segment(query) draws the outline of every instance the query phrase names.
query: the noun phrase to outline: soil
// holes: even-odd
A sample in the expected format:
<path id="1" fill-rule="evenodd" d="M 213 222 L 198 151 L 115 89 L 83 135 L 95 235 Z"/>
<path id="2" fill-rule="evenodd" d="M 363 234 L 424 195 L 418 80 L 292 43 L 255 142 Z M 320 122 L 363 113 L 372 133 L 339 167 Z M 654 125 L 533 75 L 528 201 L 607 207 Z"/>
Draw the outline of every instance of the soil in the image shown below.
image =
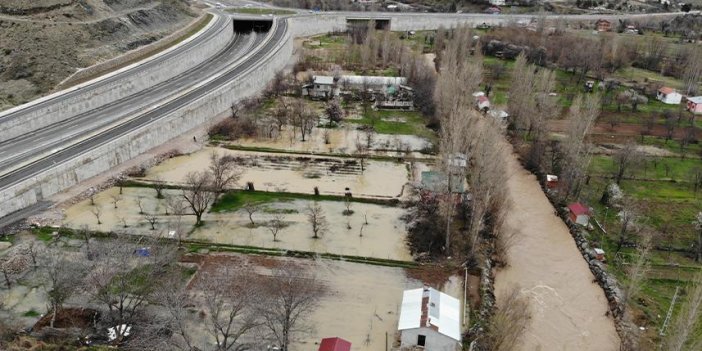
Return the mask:
<path id="1" fill-rule="evenodd" d="M 610 136 L 615 137 L 619 136 L 640 137 L 642 133 L 646 129 L 644 125 L 640 124 L 622 123 L 618 124 L 613 127 L 609 123 L 599 122 L 596 123 L 591 132 L 591 136 Z M 561 133 L 567 130 L 568 125 L 566 120 L 556 120 L 550 122 L 550 128 L 552 132 Z M 667 132 L 664 125 L 654 125 L 650 132 L 643 134 L 647 135 L 666 138 Z M 686 132 L 684 127 L 678 127 L 674 129 L 673 138 L 676 139 L 684 138 Z M 701 133 L 698 127 L 696 130 L 696 136 L 699 137 Z"/>
<path id="2" fill-rule="evenodd" d="M 54 325 L 55 328 L 75 328 L 86 329 L 92 327 L 94 321 L 98 312 L 92 309 L 74 308 L 64 308 L 58 310 L 58 311 Z M 33 330 L 38 331 L 46 327 L 50 326 L 52 315 L 51 313 L 45 315 L 34 325 Z"/>
<path id="3" fill-rule="evenodd" d="M 153 42 L 178 29 L 191 20 L 195 14 L 184 0 L 153 1 L 149 0 L 35 0 L 31 1 L 11 0 L 0 3 L 0 106 L 0 110 L 24 103 L 50 92 L 56 85 L 79 69 L 90 66 L 128 51 Z"/>
<path id="4" fill-rule="evenodd" d="M 619 350 L 619 339 L 612 318 L 608 317 L 608 305 L 603 290 L 594 282 L 594 278 L 563 221 L 554 214 L 555 210 L 546 197 L 535 177 L 521 166 L 514 154 L 507 161 L 511 176 L 507 185 L 512 207 L 506 218 L 506 230 L 514 233 L 513 243 L 507 253 L 509 265 L 497 273 L 495 285 L 498 307 L 505 297 L 516 287 L 530 300 L 531 321 L 524 334 L 518 350 Z"/>

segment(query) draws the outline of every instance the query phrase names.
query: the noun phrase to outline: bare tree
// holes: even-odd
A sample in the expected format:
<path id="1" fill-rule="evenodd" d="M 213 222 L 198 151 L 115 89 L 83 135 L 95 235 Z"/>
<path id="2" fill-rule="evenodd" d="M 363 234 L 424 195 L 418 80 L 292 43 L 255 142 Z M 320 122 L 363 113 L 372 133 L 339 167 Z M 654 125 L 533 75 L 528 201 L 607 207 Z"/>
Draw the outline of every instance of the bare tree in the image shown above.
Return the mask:
<path id="1" fill-rule="evenodd" d="M 45 267 L 46 277 L 45 277 L 48 303 L 51 315 L 50 327 L 53 328 L 56 320 L 57 313 L 63 308 L 63 304 L 77 292 L 81 285 L 81 280 L 85 272 L 85 267 L 80 264 L 80 261 L 72 261 L 68 259 L 62 254 L 55 252 L 49 256 L 48 261 Z"/>
<path id="2" fill-rule="evenodd" d="M 702 339 L 696 331 L 698 331 L 702 322 L 702 272 L 697 272 L 694 277 L 692 284 L 685 289 L 687 292 L 687 297 L 672 322 L 668 334 L 664 340 L 662 349 L 670 351 L 695 350 L 700 350 L 702 347 Z"/>
<path id="3" fill-rule="evenodd" d="M 137 328 L 152 318 L 139 318 L 144 313 L 147 302 L 160 287 L 160 279 L 171 263 L 175 261 L 174 255 L 175 251 L 173 247 L 163 242 L 158 242 L 154 239 L 132 238 L 124 236 L 117 239 L 98 243 L 96 248 L 99 252 L 98 258 L 94 261 L 92 270 L 85 279 L 84 288 L 93 301 L 105 307 L 106 311 L 101 316 L 107 326 L 118 326 L 123 324 Z M 126 328 L 115 328 L 118 342 L 125 338 Z"/>
<path id="4" fill-rule="evenodd" d="M 163 192 L 166 187 L 166 183 L 158 176 L 153 179 L 152 184 L 153 189 L 156 191 L 156 198 L 159 199 L 163 199 L 164 197 Z"/>
<path id="5" fill-rule="evenodd" d="M 176 227 L 175 229 L 179 248 L 182 244 L 183 231 L 182 228 L 182 216 L 186 214 L 187 210 L 187 204 L 179 197 L 173 196 L 167 197 L 167 205 L 171 210 L 171 214 L 176 217 Z"/>
<path id="6" fill-rule="evenodd" d="M 325 108 L 325 112 L 329 121 L 328 127 L 332 127 L 335 124 L 341 122 L 343 115 L 343 111 L 340 106 L 338 99 L 333 99 L 329 102 L 328 102 Z"/>
<path id="7" fill-rule="evenodd" d="M 151 228 L 151 230 L 155 230 L 155 226 L 157 223 L 159 218 L 158 217 L 155 213 L 151 213 L 151 214 L 148 213 L 144 215 L 144 219 L 150 224 Z"/>
<path id="8" fill-rule="evenodd" d="M 312 130 L 316 123 L 317 117 L 306 105 L 304 99 L 299 98 L 292 106 L 292 120 L 293 126 L 299 130 L 301 135 L 302 141 L 306 141 L 306 136 L 311 134 Z"/>
<path id="9" fill-rule="evenodd" d="M 354 212 L 352 209 L 352 202 L 350 196 L 346 196 L 344 199 L 344 203 L 345 209 L 342 214 L 346 216 L 349 216 L 353 214 Z"/>
<path id="10" fill-rule="evenodd" d="M 619 234 L 617 242 L 617 247 L 616 252 L 619 252 L 624 245 L 628 240 L 630 233 L 635 226 L 639 216 L 634 204 L 633 205 L 633 200 L 629 199 L 622 209 L 618 214 L 619 220 L 621 225 Z"/>
<path id="11" fill-rule="evenodd" d="M 624 294 L 621 303 L 625 307 L 629 302 L 638 297 L 649 269 L 648 259 L 652 243 L 651 233 L 646 233 L 642 235 L 642 239 L 637 248 L 637 254 L 628 271 L 626 283 L 624 289 Z"/>
<path id="12" fill-rule="evenodd" d="M 215 199 L 215 195 L 212 191 L 212 185 L 213 181 L 211 173 L 207 172 L 192 172 L 187 174 L 186 179 L 185 186 L 182 191 L 182 195 L 184 199 L 188 204 L 193 213 L 196 217 L 196 226 L 202 225 L 202 216 L 209 206 Z"/>
<path id="13" fill-rule="evenodd" d="M 643 154 L 638 149 L 637 144 L 630 142 L 626 144 L 613 155 L 613 160 L 616 166 L 615 181 L 618 185 L 619 184 L 628 170 L 632 167 L 638 164 L 643 158 Z"/>
<path id="14" fill-rule="evenodd" d="M 229 187 L 240 179 L 241 175 L 241 171 L 237 167 L 232 157 L 228 156 L 220 156 L 217 152 L 213 150 L 210 156 L 210 163 L 209 170 L 212 175 L 212 186 L 215 193 L 215 197 L 222 193 Z"/>
<path id="15" fill-rule="evenodd" d="M 115 210 L 116 209 L 118 208 L 118 204 L 122 199 L 120 195 L 119 194 L 117 195 L 111 195 L 110 197 L 112 201 Z"/>
<path id="16" fill-rule="evenodd" d="M 702 212 L 698 212 L 695 219 L 693 223 L 697 232 L 697 241 L 695 247 L 695 261 L 698 262 L 702 259 Z"/>
<path id="17" fill-rule="evenodd" d="M 307 330 L 305 318 L 314 311 L 325 292 L 324 286 L 318 281 L 316 277 L 301 267 L 289 263 L 281 267 L 274 269 L 272 276 L 263 286 L 264 293 L 263 302 L 258 304 L 257 313 L 263 318 L 263 326 L 271 333 L 271 339 L 277 343 L 281 351 L 288 351 L 291 342 L 295 340 L 296 335 Z"/>
<path id="18" fill-rule="evenodd" d="M 136 198 L 135 201 L 136 204 L 139 209 L 139 214 L 143 215 L 144 214 L 143 203 L 144 200 L 143 197 L 140 196 Z"/>
<path id="19" fill-rule="evenodd" d="M 251 350 L 253 345 L 249 340 L 251 335 L 260 324 L 259 317 L 253 310 L 253 306 L 260 304 L 260 289 L 254 273 L 243 266 L 234 270 L 224 267 L 212 272 L 204 273 L 197 284 L 197 288 L 201 293 L 201 303 L 203 304 L 206 317 L 206 323 L 208 331 L 216 340 L 216 350 L 221 351 L 233 350 L 238 351 Z"/>
<path id="20" fill-rule="evenodd" d="M 273 241 L 276 242 L 278 241 L 277 236 L 281 230 L 287 226 L 285 222 L 284 223 L 285 217 L 283 214 L 275 214 L 271 220 L 267 222 L 266 227 L 271 233 L 273 236 Z"/>
<path id="21" fill-rule="evenodd" d="M 242 206 L 247 213 L 250 221 L 250 224 L 252 227 L 257 225 L 253 219 L 253 215 L 261 210 L 262 208 L 261 204 L 253 202 L 245 202 Z"/>
<path id="22" fill-rule="evenodd" d="M 38 265 L 37 260 L 38 256 L 42 250 L 41 247 L 38 246 L 36 241 L 32 240 L 30 241 L 29 241 L 26 247 L 26 253 L 29 255 L 32 262 L 32 269 L 36 269 Z"/>
<path id="23" fill-rule="evenodd" d="M 158 302 L 167 312 L 167 316 L 164 325 L 173 332 L 173 336 L 167 340 L 168 342 L 179 349 L 189 351 L 196 351 L 195 343 L 192 335 L 192 329 L 188 322 L 191 314 L 189 308 L 193 303 L 190 295 L 183 286 L 183 277 L 181 271 L 175 270 L 164 278 L 163 288 L 156 291 L 154 295 L 154 300 Z"/>
<path id="24" fill-rule="evenodd" d="M 500 307 L 491 319 L 487 328 L 487 346 L 490 351 L 507 351 L 514 350 L 517 346 L 529 323 L 531 316 L 528 301 L 522 294 L 518 287 L 513 287 L 506 296 Z"/>
<path id="25" fill-rule="evenodd" d="M 313 238 L 317 239 L 321 235 L 325 234 L 328 229 L 328 223 L 324 212 L 322 208 L 317 201 L 307 206 L 307 215 L 308 221 L 311 225 L 313 234 Z"/>
<path id="26" fill-rule="evenodd" d="M 91 208 L 91 213 L 95 216 L 98 225 L 101 225 L 102 223 L 100 217 L 101 219 L 101 209 L 99 206 L 95 206 Z"/>
<path id="27" fill-rule="evenodd" d="M 14 250 L 0 257 L 0 272 L 2 272 L 7 288 L 11 288 L 13 279 L 29 268 L 30 264 L 30 258 L 25 254 L 16 250 Z"/>
<path id="28" fill-rule="evenodd" d="M 590 151 L 585 139 L 592 129 L 601 109 L 600 97 L 598 95 L 590 94 L 584 97 L 580 96 L 576 97 L 571 106 L 568 116 L 568 137 L 563 140 L 560 145 L 560 151 L 563 155 L 562 160 L 562 170 L 559 182 L 562 186 L 563 190 L 560 195 L 566 200 L 570 195 L 577 197 L 583 184 L 590 161 Z"/>

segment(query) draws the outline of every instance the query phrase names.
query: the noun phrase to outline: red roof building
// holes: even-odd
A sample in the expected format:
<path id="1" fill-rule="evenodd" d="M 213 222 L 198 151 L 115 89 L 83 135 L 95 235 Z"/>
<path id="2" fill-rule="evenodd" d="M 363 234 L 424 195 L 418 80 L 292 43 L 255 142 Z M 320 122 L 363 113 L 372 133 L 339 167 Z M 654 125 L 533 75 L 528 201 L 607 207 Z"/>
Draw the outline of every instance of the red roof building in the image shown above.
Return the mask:
<path id="1" fill-rule="evenodd" d="M 569 212 L 569 216 L 572 221 L 578 224 L 585 226 L 588 225 L 590 212 L 589 209 L 580 203 L 573 203 L 568 206 Z"/>
<path id="2" fill-rule="evenodd" d="M 318 351 L 351 351 L 351 343 L 343 339 L 336 337 L 331 338 L 324 338 L 321 342 Z"/>

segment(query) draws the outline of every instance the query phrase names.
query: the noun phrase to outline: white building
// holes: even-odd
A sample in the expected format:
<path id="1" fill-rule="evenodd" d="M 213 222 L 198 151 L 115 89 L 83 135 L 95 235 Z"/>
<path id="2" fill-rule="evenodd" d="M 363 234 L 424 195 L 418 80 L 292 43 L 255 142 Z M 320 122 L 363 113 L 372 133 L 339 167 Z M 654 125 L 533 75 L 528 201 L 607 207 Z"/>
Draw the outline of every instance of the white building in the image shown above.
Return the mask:
<path id="1" fill-rule="evenodd" d="M 657 95 L 657 99 L 661 101 L 666 104 L 680 104 L 682 99 L 682 95 L 673 89 L 669 87 L 663 87 L 658 90 Z"/>
<path id="2" fill-rule="evenodd" d="M 348 86 L 354 88 L 360 88 L 365 86 L 371 89 L 382 89 L 391 86 L 407 85 L 407 79 L 404 77 L 396 77 L 374 76 L 342 75 L 338 83 L 342 86 Z"/>
<path id="3" fill-rule="evenodd" d="M 409 348 L 419 346 L 429 351 L 456 351 L 461 349 L 461 308 L 459 300 L 441 292 L 429 287 L 404 291 L 398 328 L 401 333 L 401 348 Z"/>
<path id="4" fill-rule="evenodd" d="M 309 96 L 312 98 L 320 98 L 325 99 L 330 98 L 339 94 L 338 88 L 336 86 L 333 76 L 316 76 L 316 74 L 313 78 L 313 84 L 303 85 L 303 95 Z"/>

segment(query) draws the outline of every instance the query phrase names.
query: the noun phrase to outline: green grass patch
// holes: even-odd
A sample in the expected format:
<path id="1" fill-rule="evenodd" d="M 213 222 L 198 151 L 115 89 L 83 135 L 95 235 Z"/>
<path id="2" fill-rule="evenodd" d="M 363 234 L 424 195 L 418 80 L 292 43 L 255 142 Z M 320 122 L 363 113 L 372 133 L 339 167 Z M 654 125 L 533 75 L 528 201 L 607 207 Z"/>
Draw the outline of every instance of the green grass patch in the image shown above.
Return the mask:
<path id="1" fill-rule="evenodd" d="M 362 119 L 348 119 L 344 121 L 349 123 L 373 126 L 376 132 L 381 134 L 402 135 L 413 135 L 426 138 L 432 141 L 436 140 L 436 133 L 425 126 L 425 121 L 423 117 L 419 112 L 413 111 L 376 111 L 370 110 L 364 115 Z"/>
<path id="2" fill-rule="evenodd" d="M 232 8 L 225 11 L 232 13 L 252 14 L 257 15 L 292 15 L 297 13 L 294 11 L 281 9 L 259 8 Z"/>
<path id="3" fill-rule="evenodd" d="M 346 200 L 344 196 L 330 195 L 319 195 L 298 193 L 276 192 L 252 191 L 234 191 L 224 194 L 211 208 L 211 212 L 233 212 L 239 210 L 247 203 L 266 204 L 297 200 L 318 201 L 336 201 L 338 202 Z M 352 197 L 350 201 L 361 203 L 367 203 L 391 206 L 397 205 L 400 201 L 396 199 L 378 199 L 356 198 Z"/>
<path id="4" fill-rule="evenodd" d="M 27 311 L 22 314 L 23 317 L 37 317 L 41 316 L 41 313 L 38 312 L 33 309 L 28 311 Z"/>

